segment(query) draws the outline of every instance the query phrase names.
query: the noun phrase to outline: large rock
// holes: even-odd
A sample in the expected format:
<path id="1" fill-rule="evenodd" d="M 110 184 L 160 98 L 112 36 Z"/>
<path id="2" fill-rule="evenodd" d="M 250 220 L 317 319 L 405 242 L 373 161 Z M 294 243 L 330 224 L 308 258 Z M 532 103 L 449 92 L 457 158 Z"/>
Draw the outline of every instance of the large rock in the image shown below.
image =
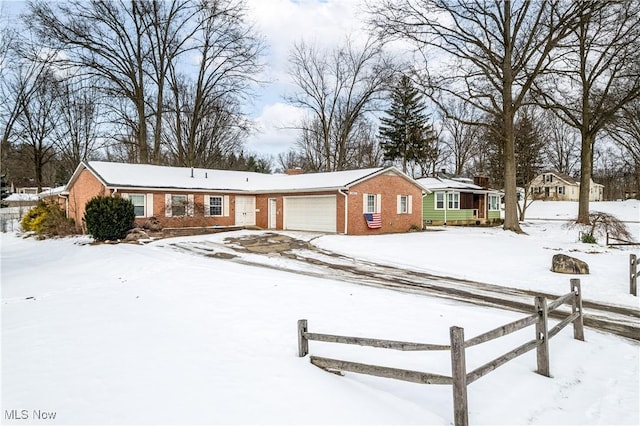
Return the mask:
<path id="1" fill-rule="evenodd" d="M 143 223 L 143 228 L 154 232 L 161 231 L 163 228 L 161 223 L 156 217 L 152 217 L 145 221 L 144 225 Z"/>
<path id="2" fill-rule="evenodd" d="M 581 260 L 562 254 L 557 254 L 553 256 L 552 262 L 552 266 L 551 270 L 554 272 L 568 274 L 589 274 L 589 267 L 587 263 Z"/>
<path id="3" fill-rule="evenodd" d="M 124 241 L 129 242 L 134 242 L 138 241 L 142 239 L 149 239 L 149 235 L 143 230 L 139 228 L 135 228 L 131 230 L 130 230 L 128 234 L 126 236 Z"/>

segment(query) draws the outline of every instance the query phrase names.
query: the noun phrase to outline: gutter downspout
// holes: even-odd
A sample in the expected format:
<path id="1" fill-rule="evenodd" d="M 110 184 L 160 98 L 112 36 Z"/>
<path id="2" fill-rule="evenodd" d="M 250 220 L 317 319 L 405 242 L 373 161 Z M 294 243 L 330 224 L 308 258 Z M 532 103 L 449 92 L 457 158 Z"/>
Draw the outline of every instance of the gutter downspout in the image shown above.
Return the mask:
<path id="1" fill-rule="evenodd" d="M 344 205 L 344 235 L 348 235 L 348 193 L 347 195 L 348 189 L 346 188 L 342 188 L 344 189 L 339 189 L 338 192 L 339 193 L 345 197 L 344 200 L 345 204 Z"/>
<path id="2" fill-rule="evenodd" d="M 445 191 L 445 195 L 444 206 L 445 210 L 444 211 L 444 225 L 447 226 L 447 219 L 448 201 L 448 191 Z"/>

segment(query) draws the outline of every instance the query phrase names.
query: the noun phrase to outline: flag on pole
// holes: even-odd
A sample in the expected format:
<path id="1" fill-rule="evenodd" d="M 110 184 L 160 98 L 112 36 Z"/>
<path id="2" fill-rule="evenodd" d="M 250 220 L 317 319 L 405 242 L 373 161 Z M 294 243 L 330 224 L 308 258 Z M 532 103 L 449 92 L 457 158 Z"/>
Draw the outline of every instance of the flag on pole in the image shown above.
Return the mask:
<path id="1" fill-rule="evenodd" d="M 381 214 L 379 213 L 366 213 L 365 212 L 364 217 L 367 223 L 368 228 L 372 229 L 376 229 L 381 228 L 382 224 L 381 219 Z"/>

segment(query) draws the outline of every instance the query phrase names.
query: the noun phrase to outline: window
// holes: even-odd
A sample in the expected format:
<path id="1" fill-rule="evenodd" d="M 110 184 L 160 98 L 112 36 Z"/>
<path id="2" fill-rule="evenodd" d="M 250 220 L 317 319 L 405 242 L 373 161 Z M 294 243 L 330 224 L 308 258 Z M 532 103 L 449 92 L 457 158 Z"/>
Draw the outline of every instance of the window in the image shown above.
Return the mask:
<path id="1" fill-rule="evenodd" d="M 223 196 L 209 196 L 208 210 L 207 212 L 208 216 L 223 216 Z"/>
<path id="2" fill-rule="evenodd" d="M 376 198 L 375 194 L 366 194 L 366 200 L 365 213 L 375 213 L 376 202 Z"/>
<path id="3" fill-rule="evenodd" d="M 565 194 L 565 190 L 564 186 L 559 186 L 558 188 L 557 186 L 557 191 L 559 195 Z"/>
<path id="4" fill-rule="evenodd" d="M 551 174 L 548 174 L 544 175 L 544 181 L 545 183 L 549 183 L 553 182 L 553 175 Z"/>
<path id="5" fill-rule="evenodd" d="M 171 195 L 171 216 L 185 216 L 187 209 L 187 195 Z"/>
<path id="6" fill-rule="evenodd" d="M 366 192 L 363 196 L 363 213 L 381 213 L 381 194 L 366 194 Z"/>
<path id="7" fill-rule="evenodd" d="M 138 217 L 145 217 L 145 198 L 146 198 L 144 194 L 129 194 L 128 198 L 132 202 L 134 206 L 135 216 Z"/>
<path id="8" fill-rule="evenodd" d="M 412 196 L 410 195 L 398 195 L 397 198 L 397 214 L 411 214 L 412 212 Z"/>
<path id="9" fill-rule="evenodd" d="M 489 210 L 492 211 L 499 211 L 500 209 L 500 196 L 496 195 L 489 195 Z"/>
<path id="10" fill-rule="evenodd" d="M 435 195 L 435 209 L 438 210 L 443 210 L 444 208 L 444 197 L 445 193 L 443 192 L 436 192 Z"/>
<path id="11" fill-rule="evenodd" d="M 459 203 L 459 198 L 460 194 L 456 192 L 446 194 L 448 195 L 447 200 L 448 198 L 448 209 L 456 210 L 459 209 L 460 204 Z"/>

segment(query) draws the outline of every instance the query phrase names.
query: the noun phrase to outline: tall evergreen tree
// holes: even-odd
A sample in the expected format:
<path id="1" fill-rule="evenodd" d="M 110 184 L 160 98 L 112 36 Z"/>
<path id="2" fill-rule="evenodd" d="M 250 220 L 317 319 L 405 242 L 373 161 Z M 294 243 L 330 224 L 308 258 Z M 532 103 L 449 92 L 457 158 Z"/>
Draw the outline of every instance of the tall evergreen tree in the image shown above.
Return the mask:
<path id="1" fill-rule="evenodd" d="M 408 173 L 408 166 L 422 163 L 432 157 L 434 152 L 437 148 L 435 144 L 437 137 L 432 127 L 428 122 L 428 116 L 424 113 L 425 107 L 424 102 L 420 93 L 413 85 L 408 76 L 403 75 L 390 94 L 391 106 L 386 112 L 388 117 L 382 117 L 380 127 L 381 147 L 384 153 L 384 160 L 389 161 L 401 160 L 403 172 Z"/>

